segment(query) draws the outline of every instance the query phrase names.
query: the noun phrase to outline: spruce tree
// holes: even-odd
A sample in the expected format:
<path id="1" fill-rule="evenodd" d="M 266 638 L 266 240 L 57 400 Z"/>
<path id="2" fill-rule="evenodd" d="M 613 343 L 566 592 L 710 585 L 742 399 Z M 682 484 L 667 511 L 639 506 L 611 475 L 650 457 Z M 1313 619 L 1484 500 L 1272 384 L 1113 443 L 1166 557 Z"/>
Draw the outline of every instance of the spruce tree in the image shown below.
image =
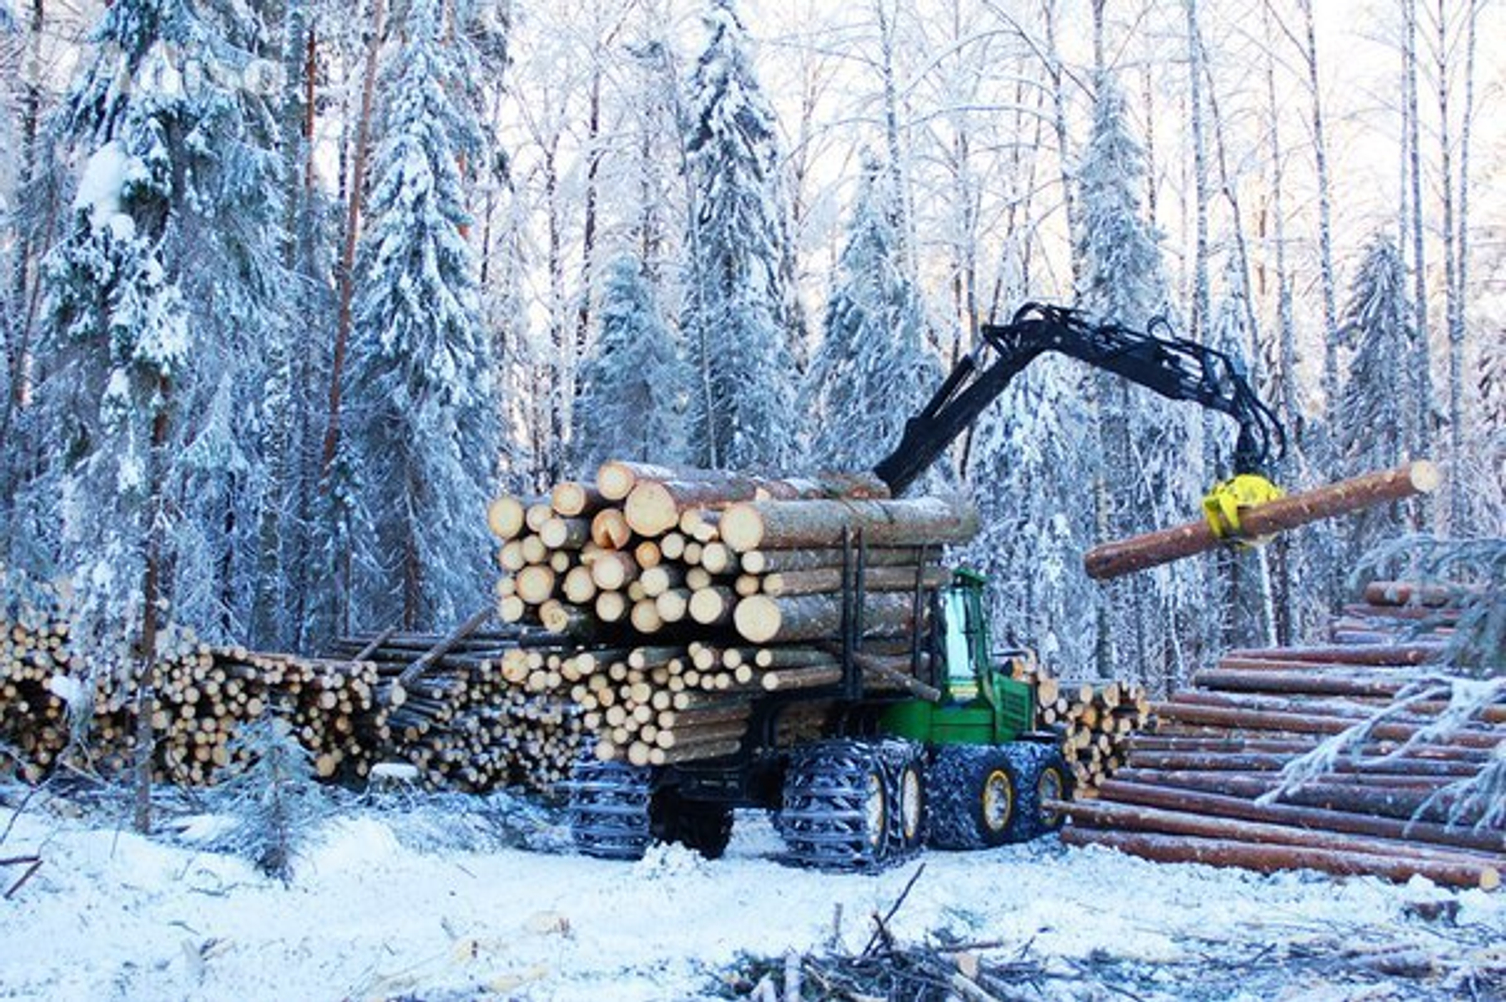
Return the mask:
<path id="1" fill-rule="evenodd" d="M 295 862 L 319 820 L 330 812 L 317 780 L 309 751 L 301 746 L 287 721 L 269 714 L 243 726 L 228 746 L 233 763 L 224 782 L 214 792 L 235 820 L 224 838 L 225 846 L 249 858 L 264 874 L 287 882 L 291 879 Z"/>
<path id="2" fill-rule="evenodd" d="M 684 450 L 684 413 L 688 402 L 689 374 L 675 336 L 661 315 L 652 288 L 635 257 L 624 255 L 613 260 L 607 267 L 599 310 L 600 329 L 593 349 L 581 369 L 582 394 L 575 410 L 575 468 L 588 476 L 603 462 L 613 458 L 657 462 L 679 462 Z"/>
<path id="3" fill-rule="evenodd" d="M 982 521 L 979 534 L 966 550 L 967 563 L 988 574 L 995 637 L 1002 643 L 1032 647 L 1055 675 L 1086 678 L 1093 663 L 1098 587 L 1083 571 L 1080 556 L 1093 542 L 1093 514 L 1084 485 L 1090 481 L 1094 449 L 1091 413 L 1081 393 L 1082 368 L 1072 360 L 1050 354 L 1039 357 L 1017 377 L 1003 398 L 980 417 L 965 473 Z"/>
<path id="4" fill-rule="evenodd" d="M 924 349 L 924 314 L 920 295 L 910 274 L 899 227 L 901 217 L 891 172 L 870 157 L 866 158 L 845 246 L 837 265 L 836 285 L 825 313 L 824 336 L 807 374 L 805 417 L 810 423 L 810 459 L 817 467 L 846 470 L 867 470 L 897 445 L 906 420 L 920 409 L 941 381 L 940 364 Z"/>
<path id="5" fill-rule="evenodd" d="M 1166 294 L 1157 233 L 1144 217 L 1141 196 L 1146 172 L 1144 151 L 1130 133 L 1124 99 L 1110 72 L 1097 74 L 1091 134 L 1077 173 L 1079 304 L 1100 319 L 1144 331 L 1166 310 Z M 1089 380 L 1097 406 L 1101 466 L 1094 480 L 1099 537 L 1118 538 L 1184 519 L 1196 495 L 1199 470 L 1188 471 L 1195 438 L 1187 408 L 1167 407 L 1159 397 L 1119 377 L 1101 372 Z M 1115 583 L 1104 589 L 1107 602 L 1100 615 L 1097 664 L 1102 673 L 1142 670 L 1161 686 L 1173 683 L 1189 659 L 1182 646 L 1177 611 L 1197 598 L 1196 568 L 1178 566 L 1156 569 L 1133 583 Z"/>
<path id="6" fill-rule="evenodd" d="M 1393 467 L 1406 458 L 1410 444 L 1418 440 L 1414 408 L 1408 406 L 1407 382 L 1401 378 L 1413 355 L 1410 319 L 1413 312 L 1406 293 L 1407 272 L 1397 247 L 1388 236 L 1378 234 L 1369 242 L 1340 320 L 1344 347 L 1352 351 L 1335 418 L 1335 445 L 1349 475 Z M 1377 543 L 1404 530 L 1398 505 L 1360 513 L 1348 522 L 1351 557 L 1357 557 Z"/>
<path id="7" fill-rule="evenodd" d="M 683 327 L 694 372 L 689 422 L 690 458 L 698 464 L 716 467 L 779 467 L 792 459 L 797 422 L 789 412 L 797 375 L 781 321 L 786 309 L 781 274 L 783 232 L 780 217 L 780 193 L 774 114 L 754 75 L 746 33 L 731 0 L 713 0 L 705 21 L 711 35 L 690 79 L 688 165 L 693 193 L 687 249 L 689 285 Z"/>
<path id="8" fill-rule="evenodd" d="M 467 222 L 457 163 L 461 153 L 476 149 L 477 128 L 454 96 L 458 85 L 441 40 L 438 0 L 415 0 L 407 13 L 405 41 L 387 75 L 368 221 L 357 255 L 355 317 L 345 393 L 347 420 L 340 461 L 349 464 L 355 506 L 362 522 L 349 527 L 356 560 L 352 569 L 354 622 L 432 628 L 464 618 L 485 596 L 489 551 L 483 514 L 495 471 L 500 430 L 490 343 L 480 319 L 474 258 L 461 230 Z"/>
<path id="9" fill-rule="evenodd" d="M 255 553 L 252 531 L 262 499 L 259 439 L 265 332 L 276 329 L 278 207 L 275 133 L 257 82 L 264 27 L 238 3 L 123 0 L 109 7 L 91 38 L 94 53 L 54 127 L 86 160 L 64 232 L 46 265 L 47 312 L 38 343 L 39 403 L 52 464 L 28 492 L 29 516 L 39 525 L 55 513 L 57 557 L 79 586 L 86 605 L 120 612 L 137 607 L 149 590 L 211 638 L 236 633 L 242 625 Z"/>

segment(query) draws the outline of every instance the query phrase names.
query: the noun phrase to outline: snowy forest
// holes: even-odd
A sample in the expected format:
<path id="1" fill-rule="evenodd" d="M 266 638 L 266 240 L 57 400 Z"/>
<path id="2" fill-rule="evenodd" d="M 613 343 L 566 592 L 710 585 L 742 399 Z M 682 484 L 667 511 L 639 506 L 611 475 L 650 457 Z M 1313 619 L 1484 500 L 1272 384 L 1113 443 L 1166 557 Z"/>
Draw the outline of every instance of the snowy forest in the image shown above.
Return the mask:
<path id="1" fill-rule="evenodd" d="M 1235 429 L 1223 418 L 1053 356 L 1029 367 L 925 482 L 925 490 L 965 492 L 981 508 L 983 534 L 957 558 L 991 575 L 997 634 L 1077 678 L 1116 671 L 1168 685 L 1229 643 L 1301 639 L 1348 593 L 1348 575 L 1375 545 L 1413 531 L 1465 538 L 1506 532 L 1506 250 L 1495 178 L 1503 165 L 1501 7 L 1482 0 L 921 0 L 825 4 L 678 0 L 278 0 L 0 0 L 0 565 L 35 581 L 67 582 L 79 630 L 104 646 L 138 642 L 161 620 L 217 641 L 312 652 L 352 629 L 445 628 L 490 602 L 495 569 L 483 509 L 502 490 L 527 493 L 613 458 L 787 471 L 868 469 L 894 446 L 905 422 L 989 324 L 1033 300 L 1071 305 L 1139 330 L 1157 323 L 1236 357 L 1289 433 L 1274 480 L 1291 490 L 1429 455 L 1446 466 L 1439 495 L 1106 586 L 1085 577 L 1080 555 L 1094 543 L 1197 517 L 1199 497 L 1228 471 Z"/>

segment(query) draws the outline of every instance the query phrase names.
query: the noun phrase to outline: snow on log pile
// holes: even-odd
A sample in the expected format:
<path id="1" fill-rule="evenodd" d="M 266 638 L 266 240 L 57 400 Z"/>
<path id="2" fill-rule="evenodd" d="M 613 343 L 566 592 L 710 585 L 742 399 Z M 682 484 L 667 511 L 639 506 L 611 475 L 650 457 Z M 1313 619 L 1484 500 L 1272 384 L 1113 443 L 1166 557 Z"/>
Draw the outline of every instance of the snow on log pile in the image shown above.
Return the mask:
<path id="1" fill-rule="evenodd" d="M 855 659 L 865 691 L 934 692 L 917 674 L 910 644 L 930 613 L 918 592 L 947 582 L 950 573 L 939 563 L 942 546 L 967 541 L 978 529 L 974 511 L 938 498 L 890 500 L 882 482 L 867 474 L 787 479 L 610 461 L 601 467 L 595 485 L 561 483 L 545 499 L 499 498 L 489 508 L 488 522 L 500 541 L 499 615 L 507 623 L 535 623 L 569 640 L 556 651 L 517 650 L 504 665 L 508 679 L 528 694 L 565 694 L 582 712 L 598 758 L 656 765 L 728 755 L 742 747 L 753 697 L 763 693 L 829 688 L 841 679 L 844 580 L 851 595 L 857 560 L 863 563 L 860 606 L 861 644 Z M 819 700 L 782 716 L 781 742 L 818 733 L 827 704 Z"/>
<path id="2" fill-rule="evenodd" d="M 1331 629 L 1336 642 L 1325 646 L 1232 650 L 1213 668 L 1193 675 L 1191 688 L 1153 706 L 1157 730 L 1133 737 L 1126 768 L 1099 785 L 1091 798 L 1062 806 L 1073 818 L 1062 839 L 1072 844 L 1101 844 L 1160 861 L 1196 861 L 1261 870 L 1312 868 L 1340 874 L 1367 873 L 1402 881 L 1419 874 L 1446 885 L 1495 888 L 1506 865 L 1506 830 L 1495 784 L 1506 749 L 1506 685 L 1447 679 L 1445 639 L 1458 612 L 1445 592 L 1386 582 L 1368 586 L 1364 604 L 1349 606 Z M 1462 714 L 1451 693 L 1479 694 Z"/>

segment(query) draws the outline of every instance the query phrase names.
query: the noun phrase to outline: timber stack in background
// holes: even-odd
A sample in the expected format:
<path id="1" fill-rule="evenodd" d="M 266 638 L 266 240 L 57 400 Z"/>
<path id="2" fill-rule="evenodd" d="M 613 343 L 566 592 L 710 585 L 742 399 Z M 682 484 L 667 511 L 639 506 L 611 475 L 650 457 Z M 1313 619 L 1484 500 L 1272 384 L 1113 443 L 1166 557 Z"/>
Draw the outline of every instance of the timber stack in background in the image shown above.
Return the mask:
<path id="1" fill-rule="evenodd" d="M 1212 668 L 1193 675 L 1190 688 L 1154 705 L 1157 729 L 1132 737 L 1125 769 L 1063 808 L 1073 819 L 1062 835 L 1068 844 L 1109 846 L 1154 860 L 1234 865 L 1266 872 L 1306 867 L 1338 874 L 1372 874 L 1402 881 L 1419 874 L 1444 885 L 1494 888 L 1506 863 L 1506 833 L 1499 824 L 1478 825 L 1491 803 L 1458 797 L 1451 789 L 1496 769 L 1506 733 L 1506 697 L 1482 707 L 1461 727 L 1430 731 L 1449 707 L 1445 698 L 1425 691 L 1428 676 L 1449 671 L 1446 641 L 1458 616 L 1459 590 L 1393 582 L 1374 582 L 1332 624 L 1330 645 L 1232 650 Z M 1310 764 L 1299 776 L 1284 773 L 1323 741 L 1391 708 L 1349 751 Z"/>
<path id="2" fill-rule="evenodd" d="M 510 784 L 546 788 L 564 778 L 581 745 L 580 716 L 563 703 L 518 692 L 502 679 L 502 656 L 537 640 L 514 629 L 478 632 L 475 619 L 463 635 L 433 636 L 389 632 L 339 641 L 328 657 L 314 658 L 201 643 L 183 629 L 164 630 L 151 678 L 154 781 L 186 786 L 209 786 L 252 754 L 234 740 L 242 725 L 271 713 L 283 719 L 308 755 L 317 778 L 358 783 L 381 761 L 413 764 L 424 787 L 483 791 Z M 0 609 L 0 744 L 12 752 L 0 757 L 0 767 L 35 783 L 62 765 L 104 777 L 128 775 L 135 756 L 137 679 L 122 656 L 119 669 L 90 672 L 83 656 L 74 650 L 73 628 L 64 605 L 49 588 L 27 588 L 28 598 Z"/>

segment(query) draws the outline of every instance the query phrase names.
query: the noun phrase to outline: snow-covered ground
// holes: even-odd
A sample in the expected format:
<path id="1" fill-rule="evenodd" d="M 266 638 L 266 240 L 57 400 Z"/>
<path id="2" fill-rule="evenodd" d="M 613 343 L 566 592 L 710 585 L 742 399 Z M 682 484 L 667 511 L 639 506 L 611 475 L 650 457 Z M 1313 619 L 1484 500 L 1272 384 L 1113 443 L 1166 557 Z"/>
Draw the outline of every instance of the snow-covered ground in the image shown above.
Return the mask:
<path id="1" fill-rule="evenodd" d="M 514 847 L 521 837 L 547 846 L 559 838 L 546 817 L 493 798 L 482 812 L 448 799 L 438 805 L 354 806 L 323 828 L 288 886 L 261 876 L 248 862 L 194 845 L 219 826 L 213 816 L 181 817 L 163 826 L 176 834 L 148 840 L 100 822 L 99 806 L 80 814 L 72 801 L 34 797 L 17 816 L 15 798 L 0 814 L 0 858 L 38 853 L 45 863 L 0 909 L 0 998 L 56 1000 L 166 999 L 303 1000 L 379 999 L 674 1000 L 730 995 L 722 974 L 749 956 L 778 957 L 789 951 L 861 950 L 874 929 L 870 915 L 890 909 L 922 863 L 925 869 L 889 924 L 898 939 L 917 943 L 940 932 L 996 944 L 998 956 L 1030 955 L 1060 965 L 1133 972 L 1134 998 L 1311 999 L 1493 997 L 1458 980 L 1467 965 L 1506 964 L 1506 895 L 1444 892 L 1420 881 L 1400 887 L 1369 879 L 1335 881 L 1307 873 L 1264 877 L 1191 865 L 1157 865 L 1099 850 L 1069 850 L 1052 840 L 985 853 L 929 853 L 882 875 L 836 875 L 794 870 L 775 861 L 779 841 L 761 815 L 741 815 L 728 857 L 711 863 L 677 848 L 657 848 L 639 864 L 624 864 Z M 1349 977 L 1322 958 L 1394 956 L 1409 950 L 1453 960 L 1435 978 Z M 1454 913 L 1452 921 L 1417 917 L 1415 902 L 1439 899 Z M 1112 997 L 1101 991 L 1058 987 L 1056 997 Z M 15 866 L 0 868 L 0 893 L 20 875 Z"/>

